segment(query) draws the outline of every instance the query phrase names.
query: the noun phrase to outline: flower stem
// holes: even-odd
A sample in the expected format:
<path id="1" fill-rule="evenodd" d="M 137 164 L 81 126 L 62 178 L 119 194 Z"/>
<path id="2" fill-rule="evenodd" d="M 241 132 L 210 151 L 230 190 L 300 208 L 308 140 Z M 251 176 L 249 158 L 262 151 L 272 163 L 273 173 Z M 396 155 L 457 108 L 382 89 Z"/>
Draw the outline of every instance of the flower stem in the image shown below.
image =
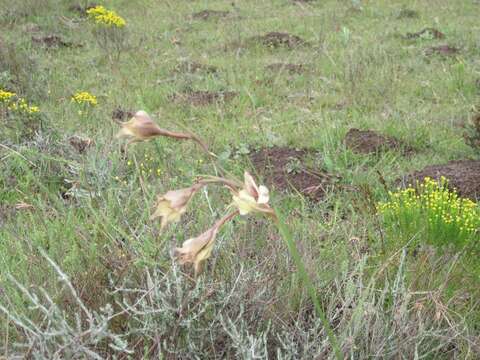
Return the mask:
<path id="1" fill-rule="evenodd" d="M 292 235 L 286 224 L 282 215 L 275 211 L 276 215 L 276 219 L 275 223 L 279 231 L 287 245 L 289 251 L 297 267 L 297 270 L 301 279 L 304 284 L 313 303 L 317 315 L 321 320 L 327 334 L 331 346 L 332 346 L 336 359 L 339 360 L 343 359 L 343 355 L 341 351 L 335 334 L 327 319 L 327 318 L 320 304 L 313 282 L 308 274 Z"/>

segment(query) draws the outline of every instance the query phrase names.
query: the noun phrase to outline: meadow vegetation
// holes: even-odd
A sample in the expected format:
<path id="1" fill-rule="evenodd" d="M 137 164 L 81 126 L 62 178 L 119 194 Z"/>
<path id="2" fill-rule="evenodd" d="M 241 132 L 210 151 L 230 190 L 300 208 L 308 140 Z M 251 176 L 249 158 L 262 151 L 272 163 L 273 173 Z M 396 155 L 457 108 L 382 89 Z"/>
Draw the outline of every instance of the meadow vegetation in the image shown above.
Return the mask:
<path id="1" fill-rule="evenodd" d="M 65 359 L 478 359 L 480 355 L 480 72 L 479 1 L 469 0 L 408 1 L 316 0 L 161 0 L 111 0 L 91 2 L 83 0 L 0 1 L 0 358 Z"/>

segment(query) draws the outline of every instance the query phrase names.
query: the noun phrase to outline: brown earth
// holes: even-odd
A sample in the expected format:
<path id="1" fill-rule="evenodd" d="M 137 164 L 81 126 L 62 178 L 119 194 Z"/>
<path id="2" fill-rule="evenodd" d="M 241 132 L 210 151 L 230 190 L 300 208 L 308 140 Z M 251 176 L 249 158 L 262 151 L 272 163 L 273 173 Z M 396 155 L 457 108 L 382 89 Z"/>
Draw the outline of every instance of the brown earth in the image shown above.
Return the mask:
<path id="1" fill-rule="evenodd" d="M 480 200 L 480 160 L 461 160 L 457 161 L 452 161 L 442 165 L 434 165 L 428 166 L 423 169 L 404 176 L 397 181 L 405 186 L 409 184 L 415 184 L 417 180 L 421 183 L 426 176 L 439 181 L 441 175 L 448 179 L 449 183 L 448 185 L 451 190 L 456 189 L 459 195 L 474 200 Z"/>
<path id="2" fill-rule="evenodd" d="M 436 54 L 448 56 L 456 54 L 461 50 L 459 48 L 447 45 L 439 45 L 441 46 L 437 46 L 431 47 L 426 49 L 425 54 L 430 55 Z"/>
<path id="3" fill-rule="evenodd" d="M 114 109 L 112 113 L 112 119 L 115 120 L 122 121 L 122 122 L 130 120 L 134 115 L 135 114 L 133 111 L 125 110 L 120 107 L 118 107 Z"/>
<path id="4" fill-rule="evenodd" d="M 202 64 L 197 62 L 184 61 L 177 64 L 177 65 L 174 70 L 175 72 L 182 73 L 199 73 L 201 72 L 211 74 L 218 72 L 218 68 L 214 66 Z"/>
<path id="5" fill-rule="evenodd" d="M 404 149 L 408 153 L 412 151 L 412 149 L 403 145 L 400 141 L 392 137 L 382 135 L 372 130 L 363 130 L 352 128 L 347 133 L 344 139 L 346 147 L 352 150 L 354 153 L 367 154 L 375 153 L 386 150 L 395 150 Z"/>
<path id="6" fill-rule="evenodd" d="M 70 47 L 74 46 L 74 44 L 70 42 L 64 41 L 60 36 L 56 35 L 46 35 L 44 36 L 32 36 L 32 41 L 36 44 L 50 48 L 55 47 Z M 77 45 L 75 46 L 79 46 L 81 45 Z"/>
<path id="7" fill-rule="evenodd" d="M 99 5 L 95 3 L 90 3 L 86 5 L 76 4 L 71 5 L 69 8 L 70 11 L 77 12 L 82 15 L 87 16 L 86 11 Z"/>
<path id="8" fill-rule="evenodd" d="M 191 91 L 189 92 L 173 94 L 172 98 L 173 100 L 180 103 L 187 103 L 191 105 L 198 106 L 202 106 L 211 104 L 216 103 L 225 102 L 229 102 L 239 94 L 237 92 L 229 91 L 223 92 L 201 91 Z"/>
<path id="9" fill-rule="evenodd" d="M 305 160 L 308 156 L 313 154 L 313 151 L 305 149 L 297 149 L 286 147 L 273 147 L 258 150 L 250 155 L 250 159 L 255 169 L 264 179 L 268 186 L 280 191 L 286 191 L 292 188 L 305 196 L 317 201 L 323 198 L 327 190 L 333 187 L 338 178 L 329 174 L 323 170 L 309 169 L 304 164 Z"/>
<path id="10" fill-rule="evenodd" d="M 277 48 L 282 47 L 292 49 L 298 47 L 304 46 L 308 46 L 307 42 L 298 36 L 280 32 L 270 32 L 266 34 L 261 36 L 255 36 L 248 39 L 248 43 L 259 43 L 267 47 L 273 48 Z"/>
<path id="11" fill-rule="evenodd" d="M 275 72 L 287 72 L 290 74 L 301 74 L 305 72 L 305 65 L 301 64 L 281 63 L 274 63 L 267 66 L 266 67 L 267 70 Z"/>
<path id="12" fill-rule="evenodd" d="M 81 154 L 85 152 L 93 143 L 92 139 L 75 135 L 73 136 L 72 136 L 68 139 L 71 146 L 77 150 L 77 152 Z"/>
<path id="13" fill-rule="evenodd" d="M 215 19 L 224 18 L 226 17 L 231 13 L 227 11 L 223 11 L 209 10 L 207 9 L 202 11 L 192 14 L 192 18 L 198 20 L 204 20 Z"/>
<path id="14" fill-rule="evenodd" d="M 420 38 L 426 36 L 428 36 L 434 39 L 444 39 L 445 35 L 441 32 L 438 30 L 434 28 L 427 28 L 415 33 L 408 33 L 406 34 L 406 38 L 411 39 L 415 39 Z"/>

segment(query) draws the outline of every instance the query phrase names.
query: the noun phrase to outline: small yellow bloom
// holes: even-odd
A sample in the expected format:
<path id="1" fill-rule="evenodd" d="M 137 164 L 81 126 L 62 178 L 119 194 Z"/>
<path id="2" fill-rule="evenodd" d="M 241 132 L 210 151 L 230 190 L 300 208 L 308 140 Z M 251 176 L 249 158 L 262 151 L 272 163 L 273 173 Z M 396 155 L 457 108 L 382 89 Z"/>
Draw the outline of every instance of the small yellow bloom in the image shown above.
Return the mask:
<path id="1" fill-rule="evenodd" d="M 71 97 L 71 101 L 76 103 L 79 104 L 84 104 L 92 106 L 96 106 L 98 104 L 96 96 L 93 95 L 88 92 L 84 91 L 80 91 L 82 92 L 78 92 Z"/>

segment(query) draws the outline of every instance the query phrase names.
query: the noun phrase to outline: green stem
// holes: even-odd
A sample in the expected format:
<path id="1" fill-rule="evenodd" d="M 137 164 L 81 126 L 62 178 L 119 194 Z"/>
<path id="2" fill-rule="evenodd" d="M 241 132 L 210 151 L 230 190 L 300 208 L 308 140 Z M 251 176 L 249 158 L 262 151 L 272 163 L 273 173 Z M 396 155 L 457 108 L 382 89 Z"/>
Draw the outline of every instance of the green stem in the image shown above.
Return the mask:
<path id="1" fill-rule="evenodd" d="M 335 359 L 340 360 L 344 358 L 339 346 L 337 338 L 327 319 L 318 299 L 314 285 L 307 272 L 297 247 L 293 239 L 293 237 L 285 223 L 283 215 L 276 211 L 278 219 L 276 223 L 279 231 L 286 243 L 289 251 L 295 263 L 299 275 L 303 283 L 307 289 L 309 295 L 314 305 L 317 316 L 320 318 L 325 329 L 330 343 L 335 354 Z"/>

